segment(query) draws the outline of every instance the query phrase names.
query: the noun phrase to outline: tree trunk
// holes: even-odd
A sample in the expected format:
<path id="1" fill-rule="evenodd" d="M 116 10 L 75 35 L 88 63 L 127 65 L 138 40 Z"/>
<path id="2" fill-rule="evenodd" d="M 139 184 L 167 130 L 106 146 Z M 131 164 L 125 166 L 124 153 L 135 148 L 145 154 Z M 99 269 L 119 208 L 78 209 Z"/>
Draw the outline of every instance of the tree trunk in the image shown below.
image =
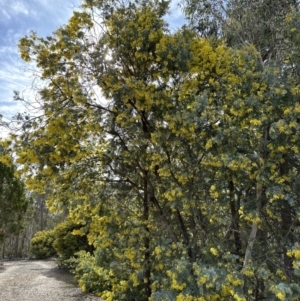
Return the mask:
<path id="1" fill-rule="evenodd" d="M 292 258 L 288 256 L 287 255 L 287 249 L 288 247 L 293 245 L 294 243 L 293 235 L 291 231 L 292 225 L 293 225 L 292 210 L 290 205 L 288 201 L 284 199 L 282 200 L 281 213 L 281 230 L 282 244 L 283 260 L 283 264 L 285 272 L 289 277 L 293 277 L 293 265 Z M 281 164 L 280 169 L 280 174 L 283 178 L 284 175 L 288 175 L 288 164 L 286 161 L 286 158 L 283 158 L 285 161 Z"/>
<path id="2" fill-rule="evenodd" d="M 19 235 L 17 236 L 15 236 L 15 241 L 14 256 L 15 258 L 19 258 L 20 257 L 19 254 L 20 256 L 19 251 Z"/>
<path id="3" fill-rule="evenodd" d="M 234 197 L 234 185 L 232 180 L 228 183 L 230 198 L 231 220 L 232 219 L 231 225 L 229 230 L 231 234 L 231 232 L 233 232 L 234 238 L 235 247 L 235 251 L 237 255 L 240 255 L 242 246 L 241 238 L 239 228 L 239 215 L 238 211 L 240 206 L 239 201 L 239 199 L 237 203 L 239 204 L 236 204 Z"/>
<path id="4" fill-rule="evenodd" d="M 148 186 L 147 179 L 148 178 L 144 177 L 144 186 L 143 207 L 143 216 L 145 223 L 145 230 L 144 245 L 145 249 L 144 258 L 145 272 L 144 270 L 145 276 L 145 290 L 146 300 L 149 300 L 151 296 L 151 274 L 150 253 L 150 244 L 149 233 L 149 229 L 147 225 L 149 218 L 149 214 L 148 193 Z"/>
<path id="5" fill-rule="evenodd" d="M 5 257 L 5 245 L 6 247 L 5 243 L 5 239 L 4 239 L 2 247 L 2 259 L 6 258 Z"/>
<path id="6" fill-rule="evenodd" d="M 243 268 L 247 266 L 249 262 L 250 258 L 251 260 L 253 246 L 256 238 L 258 227 L 258 221 L 254 221 L 252 224 L 251 232 L 250 233 L 244 259 Z M 256 204 L 258 217 L 260 217 L 261 210 L 261 206 L 262 188 L 262 184 L 258 183 L 256 187 Z"/>

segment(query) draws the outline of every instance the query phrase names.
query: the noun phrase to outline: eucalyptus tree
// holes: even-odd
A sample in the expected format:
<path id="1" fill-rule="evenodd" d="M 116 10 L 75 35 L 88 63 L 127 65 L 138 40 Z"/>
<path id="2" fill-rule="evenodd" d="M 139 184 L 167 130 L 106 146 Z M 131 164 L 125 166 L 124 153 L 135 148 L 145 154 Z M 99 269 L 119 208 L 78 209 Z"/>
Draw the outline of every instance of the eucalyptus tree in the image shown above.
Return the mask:
<path id="1" fill-rule="evenodd" d="M 201 1 L 195 0 L 186 0 L 183 5 L 185 13 L 192 27 L 196 29 L 199 34 L 210 37 L 220 37 L 225 39 L 228 45 L 235 47 L 239 47 L 249 44 L 253 44 L 260 53 L 262 63 L 283 64 L 291 45 L 287 35 L 287 22 L 293 11 L 299 11 L 299 1 L 295 0 L 287 0 L 283 1 L 277 0 L 273 1 L 263 0 L 231 0 L 227 1 L 223 0 L 212 1 L 208 0 Z"/>

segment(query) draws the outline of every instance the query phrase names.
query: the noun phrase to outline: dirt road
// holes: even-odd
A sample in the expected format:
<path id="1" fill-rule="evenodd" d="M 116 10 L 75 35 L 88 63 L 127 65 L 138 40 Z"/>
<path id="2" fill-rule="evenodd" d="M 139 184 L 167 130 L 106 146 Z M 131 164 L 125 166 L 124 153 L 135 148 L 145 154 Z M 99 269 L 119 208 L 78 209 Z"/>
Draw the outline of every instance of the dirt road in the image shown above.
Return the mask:
<path id="1" fill-rule="evenodd" d="M 3 301 L 97 301 L 95 300 L 101 301 L 101 299 L 91 295 L 83 294 L 74 281 L 73 276 L 66 271 L 58 269 L 54 261 L 12 261 L 0 263 L 0 300 Z"/>

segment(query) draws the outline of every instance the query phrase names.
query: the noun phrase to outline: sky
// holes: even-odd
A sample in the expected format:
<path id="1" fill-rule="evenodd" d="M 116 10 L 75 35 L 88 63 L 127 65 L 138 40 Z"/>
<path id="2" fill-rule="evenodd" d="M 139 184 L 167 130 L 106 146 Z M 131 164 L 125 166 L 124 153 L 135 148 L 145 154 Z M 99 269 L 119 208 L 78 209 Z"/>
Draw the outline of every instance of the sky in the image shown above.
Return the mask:
<path id="1" fill-rule="evenodd" d="M 25 112 L 25 109 L 20 103 L 13 100 L 14 91 L 19 91 L 25 98 L 29 99 L 34 96 L 32 88 L 33 78 L 31 73 L 27 71 L 28 67 L 22 60 L 19 55 L 17 46 L 19 39 L 33 31 L 37 32 L 38 36 L 46 37 L 50 35 L 60 26 L 67 23 L 74 10 L 78 10 L 81 0 L 0 0 L 0 113 L 3 117 L 4 121 L 9 121 L 15 114 Z M 181 26 L 184 22 L 181 12 L 178 7 L 179 0 L 172 2 L 170 13 L 166 18 L 172 29 Z"/>
<path id="2" fill-rule="evenodd" d="M 28 68 L 21 59 L 18 53 L 18 49 L 17 45 L 20 38 L 29 34 L 31 30 L 36 31 L 38 35 L 44 37 L 50 35 L 61 25 L 66 23 L 71 16 L 74 8 L 80 4 L 80 0 L 0 0 L 0 113 L 6 121 L 19 112 L 24 112 L 24 108 L 22 108 L 19 103 L 13 100 L 14 90 L 18 90 L 22 94 L 27 97 L 32 93 L 31 88 L 33 80 L 30 73 L 24 70 Z"/>

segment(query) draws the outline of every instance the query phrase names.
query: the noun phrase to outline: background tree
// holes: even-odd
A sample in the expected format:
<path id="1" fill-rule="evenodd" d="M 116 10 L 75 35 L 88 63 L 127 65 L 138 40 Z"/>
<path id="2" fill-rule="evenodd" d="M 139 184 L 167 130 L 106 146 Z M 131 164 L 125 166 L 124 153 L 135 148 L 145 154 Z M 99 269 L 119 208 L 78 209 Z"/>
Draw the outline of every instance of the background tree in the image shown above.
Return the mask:
<path id="1" fill-rule="evenodd" d="M 1 155 L 0 164 L 0 221 L 1 241 L 3 250 L 2 257 L 4 256 L 5 252 L 5 248 L 3 243 L 5 239 L 11 235 L 18 235 L 22 229 L 23 225 L 24 218 L 29 202 L 25 195 L 25 189 L 24 185 L 20 179 L 15 176 L 15 169 L 11 158 L 7 150 L 7 145 L 3 142 L 0 146 L 0 157 Z M 17 250 L 18 248 L 17 244 L 16 246 Z"/>
<path id="2" fill-rule="evenodd" d="M 191 26 L 196 29 L 199 34 L 210 37 L 220 37 L 224 38 L 229 46 L 240 47 L 249 44 L 254 45 L 260 54 L 262 63 L 283 64 L 289 51 L 290 42 L 287 38 L 286 25 L 286 19 L 293 10 L 299 11 L 299 1 L 295 0 L 278 1 L 258 0 L 245 1 L 243 0 L 217 1 L 203 0 L 205 1 L 191 0 L 184 1 L 184 10 Z"/>

